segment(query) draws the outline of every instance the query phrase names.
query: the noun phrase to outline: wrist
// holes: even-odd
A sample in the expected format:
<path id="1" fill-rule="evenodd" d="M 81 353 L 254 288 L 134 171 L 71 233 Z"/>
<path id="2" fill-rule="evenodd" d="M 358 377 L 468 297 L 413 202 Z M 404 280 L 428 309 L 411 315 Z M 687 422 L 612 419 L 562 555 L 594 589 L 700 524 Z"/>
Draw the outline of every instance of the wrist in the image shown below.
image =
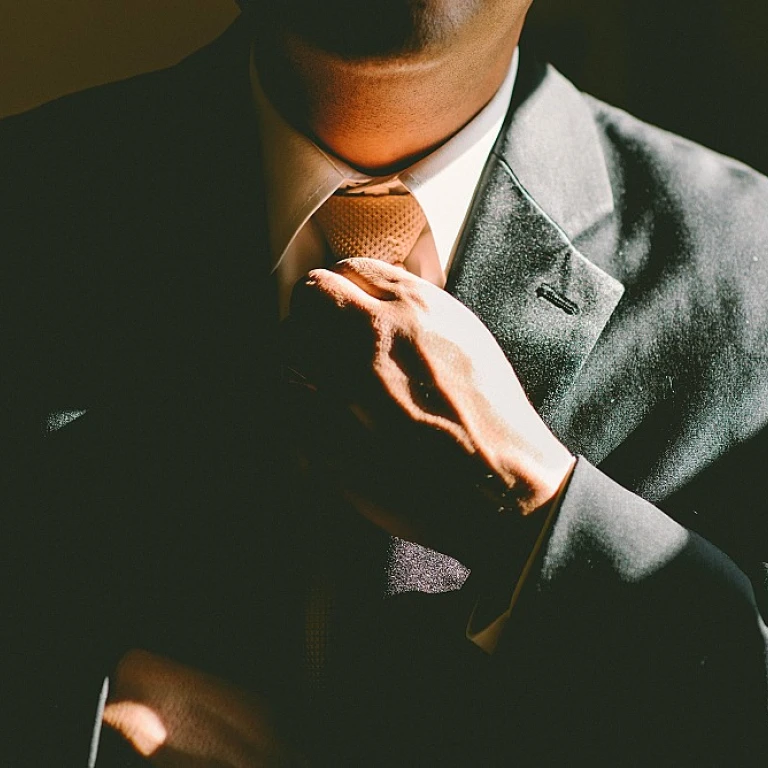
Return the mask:
<path id="1" fill-rule="evenodd" d="M 497 472 L 488 472 L 476 486 L 476 490 L 499 515 L 527 517 L 542 509 L 547 508 L 570 478 L 577 460 L 564 446 L 552 436 L 552 444 L 544 450 L 534 452 L 529 450 L 525 456 L 514 455 L 498 462 L 502 469 Z"/>
<path id="2" fill-rule="evenodd" d="M 500 589 L 502 594 L 508 594 L 509 578 L 513 583 L 518 579 L 519 571 L 517 567 L 537 553 L 548 532 L 561 504 L 576 464 L 576 458 L 569 455 L 571 459 L 567 463 L 567 469 L 555 491 L 546 501 L 525 514 L 521 513 L 517 499 L 509 499 L 510 493 L 493 493 L 492 506 L 485 518 L 492 521 L 488 526 L 481 526 L 484 533 L 476 538 L 472 560 L 466 562 L 475 575 L 475 583 L 485 585 L 482 589 L 494 591 Z M 489 499 L 486 487 L 483 495 Z"/>

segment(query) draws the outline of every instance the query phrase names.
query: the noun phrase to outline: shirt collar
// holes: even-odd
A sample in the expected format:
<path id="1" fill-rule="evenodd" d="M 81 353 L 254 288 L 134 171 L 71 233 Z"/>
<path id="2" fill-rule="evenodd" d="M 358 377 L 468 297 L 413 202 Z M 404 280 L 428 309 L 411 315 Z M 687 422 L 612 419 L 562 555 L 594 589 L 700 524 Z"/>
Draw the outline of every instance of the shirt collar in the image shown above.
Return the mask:
<path id="1" fill-rule="evenodd" d="M 266 189 L 271 251 L 275 270 L 298 233 L 321 205 L 342 185 L 367 183 L 372 179 L 325 151 L 285 121 L 268 101 L 260 85 L 251 56 L 251 84 L 258 115 Z M 448 267 L 484 165 L 498 135 L 511 99 L 519 63 L 519 51 L 515 50 L 507 75 L 493 98 L 474 118 L 449 140 L 434 151 L 397 175 L 402 185 L 412 193 L 421 206 L 433 235 L 437 254 L 444 269 Z"/>

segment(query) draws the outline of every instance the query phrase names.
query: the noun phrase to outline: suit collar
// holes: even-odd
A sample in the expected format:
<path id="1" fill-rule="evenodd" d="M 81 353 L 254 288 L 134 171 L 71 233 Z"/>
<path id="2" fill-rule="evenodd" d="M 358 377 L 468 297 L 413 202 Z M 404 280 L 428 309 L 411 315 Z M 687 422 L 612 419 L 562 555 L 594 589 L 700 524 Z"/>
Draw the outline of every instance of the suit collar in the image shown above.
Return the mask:
<path id="1" fill-rule="evenodd" d="M 572 241 L 613 212 L 613 197 L 596 127 L 584 98 L 553 69 L 539 67 L 523 50 L 519 85 L 504 128 L 487 166 L 446 288 L 477 314 L 494 335 L 516 371 L 529 398 L 547 421 L 553 422 L 571 386 L 616 308 L 624 290 L 620 283 L 579 252 Z"/>
<path id="2" fill-rule="evenodd" d="M 507 125 L 495 149 L 496 154 L 507 162 L 523 189 L 564 233 L 572 241 L 614 210 L 613 193 L 594 118 L 582 94 L 551 66 L 542 66 L 529 51 L 524 54 L 524 64 L 520 73 L 520 82 L 510 109 Z"/>

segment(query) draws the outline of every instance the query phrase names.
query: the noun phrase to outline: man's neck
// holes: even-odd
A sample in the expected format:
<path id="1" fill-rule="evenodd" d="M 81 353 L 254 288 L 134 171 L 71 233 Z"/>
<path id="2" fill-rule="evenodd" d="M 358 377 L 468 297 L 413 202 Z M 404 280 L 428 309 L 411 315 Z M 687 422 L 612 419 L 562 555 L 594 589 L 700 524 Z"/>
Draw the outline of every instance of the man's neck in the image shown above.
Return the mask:
<path id="1" fill-rule="evenodd" d="M 499 24 L 484 29 L 472 30 L 445 51 L 432 55 L 426 53 L 397 59 L 348 59 L 314 48 L 298 39 L 289 38 L 266 56 L 257 52 L 257 66 L 264 89 L 271 101 L 291 124 L 352 166 L 373 175 L 380 175 L 404 168 L 441 145 L 468 123 L 493 97 L 507 73 L 522 27 L 522 22 L 511 27 Z"/>

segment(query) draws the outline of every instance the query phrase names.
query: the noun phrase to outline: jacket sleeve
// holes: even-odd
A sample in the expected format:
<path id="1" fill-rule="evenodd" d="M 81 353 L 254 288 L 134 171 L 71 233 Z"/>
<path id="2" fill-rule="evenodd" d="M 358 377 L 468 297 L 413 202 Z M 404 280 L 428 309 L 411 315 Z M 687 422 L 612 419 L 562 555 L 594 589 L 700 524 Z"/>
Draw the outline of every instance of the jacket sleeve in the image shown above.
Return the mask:
<path id="1" fill-rule="evenodd" d="M 529 682 L 528 704 L 535 710 L 537 700 L 554 722 L 563 723 L 561 738 L 588 756 L 597 743 L 602 744 L 594 759 L 604 759 L 606 754 L 632 754 L 639 765 L 671 759 L 671 764 L 722 765 L 760 765 L 768 754 L 768 632 L 758 609 L 750 580 L 722 552 L 580 458 L 540 556 L 496 650 L 497 664 L 507 668 L 516 687 Z M 540 749 L 560 750 L 545 740 Z M 517 659 L 526 659 L 525 671 L 520 670 Z"/>

